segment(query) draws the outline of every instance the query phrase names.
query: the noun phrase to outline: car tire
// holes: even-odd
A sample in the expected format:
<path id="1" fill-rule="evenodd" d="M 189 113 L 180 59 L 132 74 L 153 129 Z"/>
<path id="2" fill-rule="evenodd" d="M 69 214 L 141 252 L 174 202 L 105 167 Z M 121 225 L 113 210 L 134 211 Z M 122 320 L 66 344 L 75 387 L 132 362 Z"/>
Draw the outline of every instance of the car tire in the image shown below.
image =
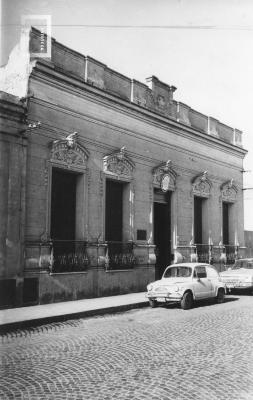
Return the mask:
<path id="1" fill-rule="evenodd" d="M 153 299 L 149 299 L 149 304 L 151 308 L 155 308 L 157 305 L 157 301 Z"/>
<path id="2" fill-rule="evenodd" d="M 192 293 L 188 291 L 189 292 L 185 292 L 181 301 L 181 308 L 185 310 L 191 309 L 193 306 L 193 297 Z"/>
<path id="3" fill-rule="evenodd" d="M 225 299 L 225 290 L 223 288 L 219 288 L 221 289 L 218 289 L 217 297 L 216 298 L 216 302 L 219 304 L 223 303 Z"/>

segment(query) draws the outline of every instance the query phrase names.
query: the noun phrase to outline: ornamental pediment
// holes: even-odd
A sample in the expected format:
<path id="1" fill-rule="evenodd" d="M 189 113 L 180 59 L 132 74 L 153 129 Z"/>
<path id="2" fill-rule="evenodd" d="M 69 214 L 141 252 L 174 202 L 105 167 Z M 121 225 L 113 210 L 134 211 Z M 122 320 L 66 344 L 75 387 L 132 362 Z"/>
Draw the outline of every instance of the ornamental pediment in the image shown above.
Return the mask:
<path id="1" fill-rule="evenodd" d="M 50 161 L 69 168 L 73 167 L 86 168 L 87 161 L 89 156 L 89 152 L 82 146 L 78 143 L 77 139 L 77 133 L 75 132 L 66 137 L 66 139 L 60 140 L 56 140 L 52 143 L 51 152 L 51 157 Z"/>
<path id="2" fill-rule="evenodd" d="M 227 181 L 222 184 L 220 188 L 221 192 L 221 197 L 222 201 L 230 202 L 234 202 L 236 201 L 238 189 L 237 188 L 233 183 L 233 179 Z"/>
<path id="3" fill-rule="evenodd" d="M 152 172 L 153 172 L 153 184 L 158 187 L 158 186 L 165 192 L 170 191 L 174 191 L 176 187 L 176 180 L 177 174 L 172 167 L 172 163 L 169 159 L 168 161 L 161 164 L 154 168 Z"/>
<path id="4" fill-rule="evenodd" d="M 110 174 L 119 178 L 123 178 L 132 179 L 135 166 L 134 162 L 126 155 L 126 148 L 122 147 L 120 150 L 104 157 L 103 160 L 103 171 L 108 174 Z"/>
<path id="5" fill-rule="evenodd" d="M 194 177 L 192 181 L 192 191 L 193 195 L 206 198 L 210 197 L 212 184 L 207 175 L 207 171 L 204 172 Z"/>

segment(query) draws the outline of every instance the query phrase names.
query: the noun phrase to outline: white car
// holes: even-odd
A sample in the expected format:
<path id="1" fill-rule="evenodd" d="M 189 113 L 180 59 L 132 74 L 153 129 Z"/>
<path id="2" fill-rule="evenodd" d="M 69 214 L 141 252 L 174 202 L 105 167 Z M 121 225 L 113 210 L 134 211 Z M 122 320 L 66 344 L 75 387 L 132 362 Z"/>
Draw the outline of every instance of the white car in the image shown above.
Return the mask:
<path id="1" fill-rule="evenodd" d="M 220 273 L 221 280 L 225 284 L 227 289 L 230 291 L 233 289 L 253 289 L 253 258 L 249 258 L 247 259 L 240 259 L 236 260 L 234 265 L 226 271 Z"/>
<path id="2" fill-rule="evenodd" d="M 165 269 L 162 279 L 149 284 L 147 287 L 148 292 L 146 294 L 151 307 L 155 307 L 159 302 L 168 303 L 177 302 L 181 304 L 181 308 L 186 310 L 192 308 L 195 300 L 199 300 L 212 298 L 216 299 L 218 303 L 222 303 L 224 301 L 225 291 L 225 285 L 222 283 L 218 273 L 215 268 L 210 265 L 201 263 L 183 263 L 181 264 L 173 264 Z"/>

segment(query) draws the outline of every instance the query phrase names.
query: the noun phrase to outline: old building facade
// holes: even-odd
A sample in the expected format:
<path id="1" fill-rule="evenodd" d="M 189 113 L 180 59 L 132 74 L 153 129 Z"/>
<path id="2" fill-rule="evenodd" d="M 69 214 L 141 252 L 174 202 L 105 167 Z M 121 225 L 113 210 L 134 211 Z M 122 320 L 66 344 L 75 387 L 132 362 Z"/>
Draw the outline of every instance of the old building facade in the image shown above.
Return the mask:
<path id="1" fill-rule="evenodd" d="M 96 60 L 71 50 L 52 39 L 52 54 L 50 59 L 31 57 L 39 46 L 40 33 L 34 29 L 23 33 L 22 39 L 4 70 L 5 81 L 2 86 L 1 164 L 1 218 L 4 222 L 1 234 L 1 286 L 7 288 L 1 300 L 3 306 L 38 304 L 145 290 L 147 283 L 161 276 L 165 266 L 172 262 L 196 260 L 214 263 L 218 269 L 242 255 L 244 247 L 242 178 L 243 161 L 246 151 L 242 148 L 241 131 L 233 129 L 174 100 L 175 87 L 167 85 L 154 76 L 147 80 L 147 85 L 122 75 Z M 15 68 L 15 60 L 22 48 L 22 64 Z"/>

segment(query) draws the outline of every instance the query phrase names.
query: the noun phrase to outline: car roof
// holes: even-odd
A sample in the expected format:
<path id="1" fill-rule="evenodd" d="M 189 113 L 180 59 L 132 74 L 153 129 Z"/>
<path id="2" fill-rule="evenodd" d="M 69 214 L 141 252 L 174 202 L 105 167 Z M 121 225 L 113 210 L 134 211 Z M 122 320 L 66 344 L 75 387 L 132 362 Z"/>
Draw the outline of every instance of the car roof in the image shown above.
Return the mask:
<path id="1" fill-rule="evenodd" d="M 177 264 L 172 264 L 167 267 L 170 267 L 175 266 L 180 267 L 178 266 L 190 267 L 195 268 L 193 267 L 202 266 L 206 266 L 213 267 L 209 264 L 205 263 L 179 263 Z"/>

